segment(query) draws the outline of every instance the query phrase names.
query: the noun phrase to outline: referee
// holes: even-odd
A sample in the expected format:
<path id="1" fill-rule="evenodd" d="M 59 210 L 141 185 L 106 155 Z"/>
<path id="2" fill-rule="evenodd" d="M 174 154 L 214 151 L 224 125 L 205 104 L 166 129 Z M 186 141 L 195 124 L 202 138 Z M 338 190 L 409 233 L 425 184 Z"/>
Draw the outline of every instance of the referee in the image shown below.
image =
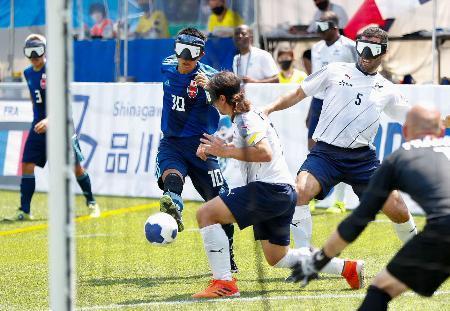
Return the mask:
<path id="1" fill-rule="evenodd" d="M 444 137 L 444 126 L 440 119 L 440 113 L 433 108 L 414 106 L 408 114 L 403 130 L 406 143 L 384 161 L 373 177 L 357 209 L 341 223 L 329 239 L 322 250 L 318 251 L 310 258 L 295 267 L 291 276 L 292 281 L 302 281 L 306 284 L 309 280 L 315 278 L 317 273 L 335 256 L 339 254 L 347 245 L 355 240 L 380 210 L 392 191 L 398 189 L 408 193 L 420 205 L 427 215 L 427 222 L 422 232 L 406 243 L 389 263 L 386 268 L 375 277 L 359 310 L 387 310 L 388 302 L 409 288 L 423 296 L 430 297 L 448 277 L 450 272 L 450 137 Z"/>

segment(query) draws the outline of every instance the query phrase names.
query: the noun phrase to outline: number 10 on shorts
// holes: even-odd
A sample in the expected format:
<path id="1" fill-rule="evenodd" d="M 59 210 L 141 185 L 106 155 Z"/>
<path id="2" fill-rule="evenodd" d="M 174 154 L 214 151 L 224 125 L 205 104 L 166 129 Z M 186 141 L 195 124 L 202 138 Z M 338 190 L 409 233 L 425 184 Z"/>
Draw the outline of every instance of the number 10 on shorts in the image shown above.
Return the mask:
<path id="1" fill-rule="evenodd" d="M 220 169 L 214 169 L 216 170 L 212 170 L 208 171 L 208 174 L 211 176 L 213 187 L 221 186 L 224 184 L 224 180 L 222 175 Z"/>

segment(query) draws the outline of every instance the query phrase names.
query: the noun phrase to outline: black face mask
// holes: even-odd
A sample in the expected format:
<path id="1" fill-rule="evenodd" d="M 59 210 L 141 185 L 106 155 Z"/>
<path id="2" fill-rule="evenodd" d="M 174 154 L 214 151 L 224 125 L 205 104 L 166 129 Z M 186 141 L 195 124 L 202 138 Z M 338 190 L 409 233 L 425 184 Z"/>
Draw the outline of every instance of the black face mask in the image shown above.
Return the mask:
<path id="1" fill-rule="evenodd" d="M 323 1 L 319 3 L 316 4 L 316 6 L 317 6 L 319 10 L 324 11 L 328 8 L 329 4 L 329 1 L 327 0 L 328 1 Z"/>
<path id="2" fill-rule="evenodd" d="M 287 60 L 283 61 L 280 61 L 279 63 L 282 70 L 288 70 L 290 67 L 293 61 L 291 60 Z"/>
<path id="3" fill-rule="evenodd" d="M 225 7 L 223 6 L 220 6 L 212 8 L 212 12 L 216 15 L 221 15 L 225 9 Z"/>

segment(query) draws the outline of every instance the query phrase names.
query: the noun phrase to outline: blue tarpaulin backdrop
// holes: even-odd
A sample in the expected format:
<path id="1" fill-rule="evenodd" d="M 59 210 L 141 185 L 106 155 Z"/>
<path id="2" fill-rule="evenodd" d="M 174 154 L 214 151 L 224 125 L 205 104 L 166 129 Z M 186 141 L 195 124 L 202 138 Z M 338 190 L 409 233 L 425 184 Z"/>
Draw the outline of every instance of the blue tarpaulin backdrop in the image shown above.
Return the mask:
<path id="1" fill-rule="evenodd" d="M 74 80 L 81 82 L 115 82 L 115 51 L 116 41 L 112 40 L 74 41 Z M 147 39 L 129 41 L 128 50 L 128 76 L 133 76 L 136 82 L 163 82 L 163 77 L 160 70 L 162 60 L 166 57 L 173 53 L 174 39 Z M 207 41 L 205 50 L 206 54 L 201 61 L 213 67 L 218 70 L 232 70 L 232 60 L 237 51 L 231 38 L 224 39 L 212 38 Z M 123 45 L 122 43 L 121 60 L 121 70 L 123 74 Z"/>
<path id="2" fill-rule="evenodd" d="M 45 25 L 45 0 L 15 0 L 14 20 L 14 27 L 40 26 Z M 6 28 L 10 26 L 10 18 L 11 6 L 10 8 L 11 0 L 0 0 L 0 28 Z"/>

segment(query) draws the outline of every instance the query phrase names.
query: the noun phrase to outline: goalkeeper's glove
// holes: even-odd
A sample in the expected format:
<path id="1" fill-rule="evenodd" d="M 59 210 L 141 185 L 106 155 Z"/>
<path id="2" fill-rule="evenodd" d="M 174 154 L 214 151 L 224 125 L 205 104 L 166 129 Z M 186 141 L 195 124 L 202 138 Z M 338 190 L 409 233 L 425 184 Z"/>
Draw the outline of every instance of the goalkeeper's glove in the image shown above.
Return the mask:
<path id="1" fill-rule="evenodd" d="M 293 266 L 291 275 L 286 279 L 286 282 L 291 282 L 295 283 L 300 282 L 302 287 L 306 286 L 311 280 L 318 278 L 318 272 L 326 265 L 330 262 L 332 258 L 326 256 L 323 250 L 324 249 L 315 251 L 311 256 L 301 258 L 299 263 Z"/>

